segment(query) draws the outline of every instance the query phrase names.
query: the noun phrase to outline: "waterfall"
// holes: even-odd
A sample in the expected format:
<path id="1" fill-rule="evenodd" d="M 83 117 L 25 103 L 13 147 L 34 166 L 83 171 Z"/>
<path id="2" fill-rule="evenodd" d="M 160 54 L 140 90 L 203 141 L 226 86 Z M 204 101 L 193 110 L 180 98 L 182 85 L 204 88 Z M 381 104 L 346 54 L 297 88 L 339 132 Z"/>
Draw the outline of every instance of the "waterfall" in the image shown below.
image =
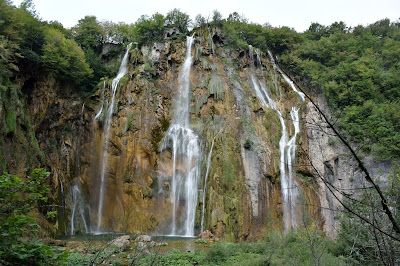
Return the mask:
<path id="1" fill-rule="evenodd" d="M 75 235 L 75 225 L 76 213 L 77 207 L 81 218 L 81 219 L 85 229 L 86 234 L 87 233 L 91 232 L 90 227 L 89 228 L 90 223 L 86 220 L 88 220 L 88 215 L 90 212 L 90 208 L 88 204 L 85 201 L 80 189 L 79 188 L 79 183 L 77 182 L 72 188 L 72 203 L 71 224 L 71 235 Z"/>
<path id="2" fill-rule="evenodd" d="M 271 52 L 268 49 L 268 54 L 271 62 L 273 66 L 274 71 L 275 73 L 277 69 L 281 74 L 285 81 L 290 85 L 293 90 L 294 91 L 298 94 L 303 102 L 305 101 L 305 95 L 296 88 L 292 80 L 285 74 L 284 74 L 282 70 L 277 66 L 273 56 Z"/>
<path id="3" fill-rule="evenodd" d="M 204 228 L 204 224 L 205 206 L 205 202 L 207 187 L 207 181 L 211 163 L 211 160 L 212 152 L 215 140 L 218 135 L 222 130 L 222 128 L 214 137 L 212 141 L 209 153 L 207 159 L 206 174 L 205 174 L 203 191 L 202 202 L 201 222 L 201 232 L 203 232 Z"/>
<path id="4" fill-rule="evenodd" d="M 279 90 L 280 97 L 282 97 L 282 91 L 280 87 L 279 85 L 278 87 L 278 82 L 276 70 L 277 68 L 274 58 L 271 52 L 268 49 L 268 55 L 270 59 L 271 64 L 272 63 L 274 74 L 274 84 L 276 89 Z"/>
<path id="5" fill-rule="evenodd" d="M 72 188 L 72 206 L 71 221 L 71 232 L 70 230 L 71 235 L 74 235 L 75 233 L 75 225 L 74 223 L 75 219 L 75 215 L 77 204 L 77 197 L 76 190 L 77 186 L 75 184 Z"/>
<path id="6" fill-rule="evenodd" d="M 60 173 L 60 170 L 58 176 L 58 177 L 60 185 L 61 199 L 62 210 L 62 214 L 64 226 L 65 233 L 64 231 L 65 235 L 66 233 L 66 227 L 65 210 L 65 202 L 64 189 Z"/>
<path id="7" fill-rule="evenodd" d="M 127 48 L 117 75 L 112 81 L 111 96 L 111 103 L 108 109 L 106 118 L 105 123 L 105 140 L 103 156 L 102 163 L 100 183 L 99 199 L 98 208 L 97 231 L 100 231 L 101 227 L 103 206 L 105 185 L 104 186 L 107 166 L 107 156 L 109 144 L 109 137 L 112 121 L 112 117 L 114 110 L 115 100 L 115 96 L 120 79 L 127 74 L 128 70 L 128 63 L 129 51 L 131 47 L 132 43 L 130 43 Z"/>
<path id="8" fill-rule="evenodd" d="M 212 54 L 216 55 L 215 54 L 214 45 L 211 35 L 209 27 L 207 26 L 208 33 L 208 37 L 211 48 Z"/>
<path id="9" fill-rule="evenodd" d="M 286 220 L 292 222 L 286 226 L 286 230 L 288 230 L 292 227 L 298 227 L 298 211 L 296 205 L 299 193 L 298 185 L 293 176 L 293 166 L 295 162 L 296 140 L 297 134 L 300 132 L 299 117 L 298 113 L 299 109 L 293 106 L 290 114 L 292 119 L 295 130 L 294 134 L 291 139 L 287 142 L 286 146 L 287 148 L 286 153 L 286 157 L 288 169 L 288 178 L 284 179 L 286 183 L 282 192 L 286 203 L 283 207 L 287 209 L 284 213 L 284 219 L 286 215 Z"/>
<path id="10" fill-rule="evenodd" d="M 295 131 L 294 135 L 288 141 L 288 135 L 284 119 L 281 112 L 277 107 L 274 101 L 270 95 L 264 83 L 260 82 L 253 72 L 252 70 L 251 78 L 256 95 L 263 106 L 273 109 L 278 115 L 281 125 L 281 138 L 279 142 L 280 158 L 280 168 L 281 184 L 283 203 L 283 211 L 284 229 L 286 233 L 291 227 L 297 227 L 298 213 L 296 210 L 296 205 L 298 200 L 299 190 L 298 185 L 293 176 L 293 166 L 295 162 L 296 137 L 300 130 L 298 113 L 299 109 L 292 106 L 291 115 Z M 303 102 L 304 100 L 304 95 L 296 89 L 292 81 L 277 67 L 273 58 L 272 54 L 268 51 L 274 70 L 277 69 L 281 73 L 285 80 L 300 97 Z M 253 48 L 249 45 L 249 51 L 252 68 L 254 65 L 252 56 L 253 52 Z M 259 56 L 257 54 L 257 60 L 260 60 Z"/>
<path id="11" fill-rule="evenodd" d="M 288 77 L 283 72 L 279 67 L 278 70 L 281 74 L 286 82 L 290 85 L 293 90 L 299 95 L 303 102 L 305 101 L 305 95 L 296 88 L 292 80 Z"/>
<path id="12" fill-rule="evenodd" d="M 101 97 L 101 106 L 99 110 L 96 115 L 95 114 L 94 120 L 97 120 L 100 116 L 103 110 L 104 102 L 105 86 L 106 82 L 104 80 L 103 85 Z"/>
<path id="13" fill-rule="evenodd" d="M 83 103 L 81 111 L 80 123 L 78 132 L 77 141 L 77 149 L 75 175 L 75 183 L 72 187 L 71 191 L 72 197 L 72 203 L 71 222 L 70 235 L 74 235 L 76 231 L 75 228 L 76 212 L 77 207 L 81 216 L 81 219 L 85 229 L 85 232 L 88 233 L 91 231 L 90 226 L 90 208 L 86 201 L 81 193 L 79 183 L 80 161 L 82 130 L 84 122 L 84 113 L 85 103 Z"/>
<path id="14" fill-rule="evenodd" d="M 179 74 L 179 90 L 176 96 L 172 122 L 161 145 L 161 151 L 171 147 L 172 155 L 172 170 L 170 199 L 172 206 L 172 215 L 170 233 L 172 235 L 194 236 L 194 231 L 195 213 L 197 204 L 198 192 L 198 187 L 200 172 L 199 161 L 201 157 L 198 136 L 190 129 L 189 118 L 190 86 L 190 72 L 193 58 L 191 51 L 194 39 L 193 37 L 187 37 L 187 48 L 185 60 Z"/>

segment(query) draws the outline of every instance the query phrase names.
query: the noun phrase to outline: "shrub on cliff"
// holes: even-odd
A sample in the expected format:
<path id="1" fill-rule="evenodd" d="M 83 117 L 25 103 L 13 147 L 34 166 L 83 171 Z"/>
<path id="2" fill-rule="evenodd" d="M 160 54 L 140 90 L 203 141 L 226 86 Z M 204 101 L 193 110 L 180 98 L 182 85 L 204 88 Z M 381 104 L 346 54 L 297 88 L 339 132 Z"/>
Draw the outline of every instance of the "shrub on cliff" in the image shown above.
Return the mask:
<path id="1" fill-rule="evenodd" d="M 62 33 L 56 29 L 52 28 L 46 28 L 46 43 L 43 48 L 43 54 L 42 59 L 48 69 L 56 73 L 56 74 L 60 79 L 65 80 L 73 81 L 75 85 L 81 85 L 92 75 L 93 71 L 89 66 L 85 60 L 85 56 L 82 50 L 74 40 L 66 39 Z"/>

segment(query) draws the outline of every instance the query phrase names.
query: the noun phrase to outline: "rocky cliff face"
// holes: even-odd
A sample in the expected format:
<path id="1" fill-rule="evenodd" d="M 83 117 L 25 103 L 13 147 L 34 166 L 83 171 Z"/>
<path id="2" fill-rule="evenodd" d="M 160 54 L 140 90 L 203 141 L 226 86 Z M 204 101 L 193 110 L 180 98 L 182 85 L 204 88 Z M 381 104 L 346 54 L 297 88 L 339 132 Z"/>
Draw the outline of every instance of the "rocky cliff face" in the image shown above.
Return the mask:
<path id="1" fill-rule="evenodd" d="M 317 207 L 336 209 L 339 203 L 318 177 L 317 172 L 331 182 L 344 188 L 357 186 L 361 182 L 349 177 L 361 178 L 354 163 L 346 157 L 342 147 L 316 126 L 321 124 L 319 117 L 308 101 L 302 102 L 298 94 L 275 68 L 268 54 L 259 53 L 258 58 L 247 50 L 227 47 L 220 33 L 214 30 L 209 37 L 196 32 L 193 50 L 193 64 L 190 74 L 190 120 L 192 130 L 199 136 L 201 151 L 201 176 L 195 222 L 195 232 L 200 232 L 204 208 L 203 229 L 209 229 L 218 237 L 230 240 L 258 239 L 268 230 L 283 230 L 284 205 L 282 195 L 282 189 L 280 141 L 282 136 L 281 121 L 276 111 L 263 105 L 253 86 L 252 76 L 256 76 L 266 86 L 285 122 L 289 139 L 294 135 L 295 130 L 291 115 L 292 106 L 299 108 L 300 120 L 300 131 L 296 140 L 296 154 L 291 177 L 295 182 L 299 195 L 291 206 L 296 209 L 296 224 L 300 226 L 310 217 L 331 236 L 335 236 L 336 221 L 335 212 Z M 178 38 L 138 49 L 131 49 L 127 75 L 121 79 L 117 92 L 106 157 L 108 162 L 105 177 L 105 190 L 101 229 L 107 231 L 142 233 L 167 234 L 171 219 L 171 180 L 160 180 L 159 175 L 172 176 L 173 170 L 180 171 L 180 165 L 172 170 L 172 151 L 168 149 L 161 152 L 160 145 L 170 124 L 174 110 L 174 100 L 178 92 L 178 76 L 186 54 L 185 39 Z M 58 233 L 74 233 L 96 230 L 99 200 L 100 180 L 105 141 L 105 114 L 110 102 L 110 81 L 104 81 L 104 86 L 88 99 L 83 100 L 73 96 L 68 87 L 49 78 L 35 81 L 28 106 L 40 148 L 46 156 L 45 164 L 51 171 L 52 200 L 64 207 L 59 208 Z M 22 160 L 17 169 L 27 169 Z M 211 154 L 209 166 L 206 158 Z M 177 211 L 183 213 L 186 209 L 182 208 Z M 207 190 L 203 189 L 207 179 Z"/>

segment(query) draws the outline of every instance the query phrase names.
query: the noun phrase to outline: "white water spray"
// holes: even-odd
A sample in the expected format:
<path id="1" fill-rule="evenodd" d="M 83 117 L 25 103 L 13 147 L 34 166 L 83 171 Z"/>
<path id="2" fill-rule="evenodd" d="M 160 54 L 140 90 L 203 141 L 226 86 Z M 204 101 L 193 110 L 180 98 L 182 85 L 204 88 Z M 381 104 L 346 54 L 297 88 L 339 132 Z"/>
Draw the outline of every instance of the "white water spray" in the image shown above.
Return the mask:
<path id="1" fill-rule="evenodd" d="M 172 206 L 171 235 L 194 236 L 194 231 L 195 213 L 197 204 L 198 192 L 198 186 L 200 174 L 199 163 L 200 153 L 198 136 L 190 129 L 189 118 L 190 86 L 190 74 L 193 58 L 191 51 L 194 39 L 193 37 L 187 37 L 187 49 L 185 61 L 179 73 L 179 90 L 176 97 L 175 103 L 175 107 L 171 126 L 170 126 L 162 143 L 162 151 L 170 147 L 172 152 L 172 174 L 170 199 Z"/>
<path id="2" fill-rule="evenodd" d="M 111 103 L 108 109 L 106 118 L 105 123 L 105 145 L 103 154 L 101 174 L 100 182 L 99 201 L 98 208 L 97 231 L 100 231 L 101 227 L 103 206 L 105 185 L 104 186 L 107 166 L 107 156 L 109 144 L 109 137 L 112 121 L 112 117 L 114 110 L 115 100 L 115 96 L 120 79 L 127 74 L 128 70 L 128 63 L 129 51 L 131 47 L 132 43 L 130 43 L 127 48 L 117 75 L 112 82 L 112 90 Z"/>

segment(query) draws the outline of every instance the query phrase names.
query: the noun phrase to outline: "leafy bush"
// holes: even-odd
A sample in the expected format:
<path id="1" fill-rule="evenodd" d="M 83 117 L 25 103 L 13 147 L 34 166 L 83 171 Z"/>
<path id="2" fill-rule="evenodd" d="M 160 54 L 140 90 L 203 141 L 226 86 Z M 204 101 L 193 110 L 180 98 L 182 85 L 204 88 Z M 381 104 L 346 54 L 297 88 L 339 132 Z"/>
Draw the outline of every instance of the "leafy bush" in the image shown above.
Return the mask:
<path id="1" fill-rule="evenodd" d="M 44 196 L 49 192 L 48 186 L 43 183 L 49 174 L 43 169 L 36 169 L 23 181 L 17 176 L 6 173 L 0 177 L 0 249 L 0 263 L 7 263 L 31 265 L 58 263 L 62 263 L 66 260 L 67 254 L 37 241 L 30 241 L 22 240 L 22 237 L 31 237 L 38 227 L 34 219 L 29 214 L 34 208 L 38 201 L 45 201 L 48 199 Z"/>

